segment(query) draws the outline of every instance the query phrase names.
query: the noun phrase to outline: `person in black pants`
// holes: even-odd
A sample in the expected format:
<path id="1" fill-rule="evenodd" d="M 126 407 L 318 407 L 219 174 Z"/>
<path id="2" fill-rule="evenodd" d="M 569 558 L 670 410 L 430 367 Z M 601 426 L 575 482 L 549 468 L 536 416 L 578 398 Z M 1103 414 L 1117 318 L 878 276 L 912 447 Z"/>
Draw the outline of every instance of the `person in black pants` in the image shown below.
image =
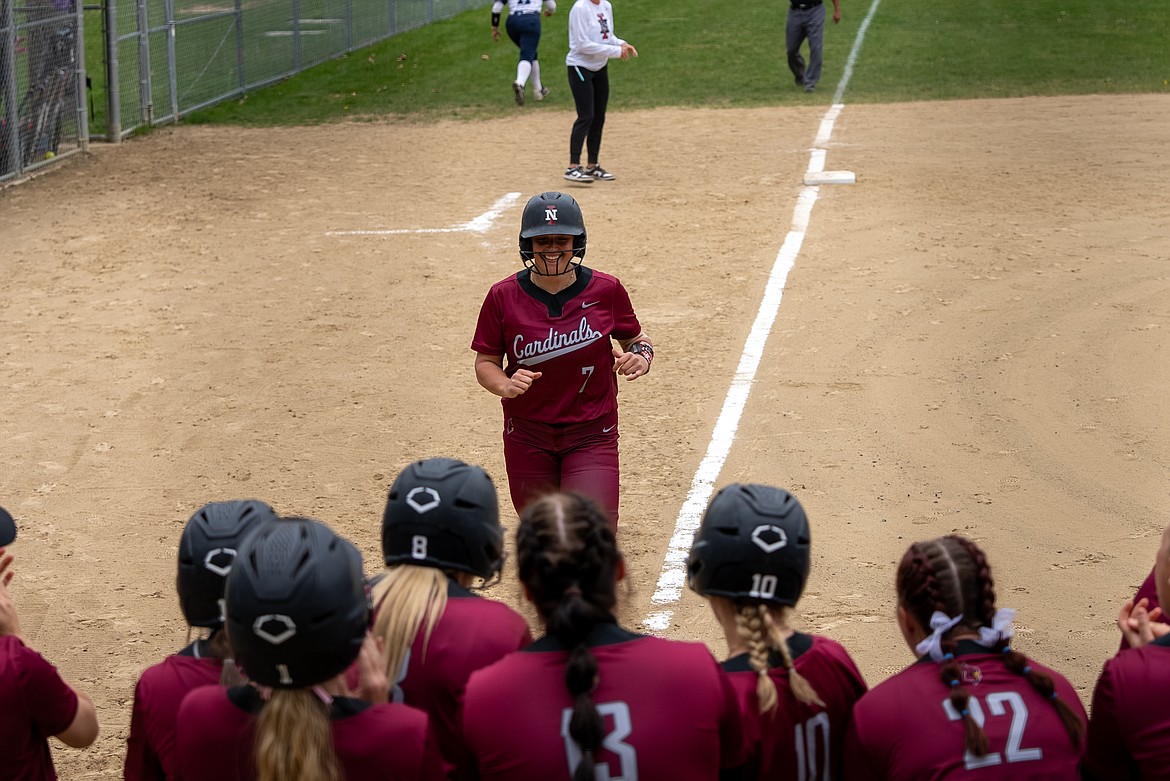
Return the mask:
<path id="1" fill-rule="evenodd" d="M 570 160 L 564 174 L 566 180 L 579 183 L 591 183 L 595 180 L 609 181 L 616 177 L 599 165 L 599 154 L 609 94 L 608 60 L 614 58 L 625 60 L 639 55 L 635 47 L 614 34 L 612 6 L 608 0 L 577 0 L 570 12 L 569 23 L 569 51 L 566 57 L 569 84 L 576 106 L 577 118 L 573 125 L 570 138 Z M 588 168 L 581 167 L 581 154 L 583 145 L 587 151 Z"/>
<path id="2" fill-rule="evenodd" d="M 791 3 L 786 22 L 786 44 L 788 65 L 793 74 L 797 86 L 803 86 L 806 93 L 814 92 L 821 76 L 825 12 L 823 0 L 805 0 Z M 839 0 L 832 0 L 834 8 L 833 22 L 838 24 L 841 18 Z M 800 47 L 806 38 L 809 45 L 809 57 L 807 65 L 800 52 Z"/>

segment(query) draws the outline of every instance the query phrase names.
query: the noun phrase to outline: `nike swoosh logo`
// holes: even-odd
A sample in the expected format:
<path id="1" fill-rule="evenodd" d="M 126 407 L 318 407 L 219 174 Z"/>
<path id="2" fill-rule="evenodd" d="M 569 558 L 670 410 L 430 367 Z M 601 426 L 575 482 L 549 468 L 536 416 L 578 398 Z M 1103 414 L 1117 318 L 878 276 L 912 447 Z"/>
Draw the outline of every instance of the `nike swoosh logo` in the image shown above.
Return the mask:
<path id="1" fill-rule="evenodd" d="M 602 429 L 602 433 L 609 433 L 615 429 L 616 428 L 616 424 L 608 427 L 606 427 Z"/>
<path id="2" fill-rule="evenodd" d="M 598 301 L 593 301 L 595 302 L 583 303 L 581 306 L 582 309 L 586 309 L 594 306 L 601 302 Z"/>

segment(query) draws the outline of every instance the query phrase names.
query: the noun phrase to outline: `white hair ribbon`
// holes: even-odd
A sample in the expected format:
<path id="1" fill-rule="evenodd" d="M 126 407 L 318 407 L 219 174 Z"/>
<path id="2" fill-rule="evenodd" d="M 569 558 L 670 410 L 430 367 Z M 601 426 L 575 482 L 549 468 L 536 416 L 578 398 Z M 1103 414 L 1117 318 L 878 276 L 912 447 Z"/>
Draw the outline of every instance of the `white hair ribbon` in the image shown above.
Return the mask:
<path id="1" fill-rule="evenodd" d="M 1014 636 L 1014 631 L 1012 623 L 1017 610 L 1009 608 L 1002 608 L 996 611 L 991 627 L 980 627 L 979 632 L 979 638 L 976 642 L 981 646 L 992 649 L 1000 640 L 1007 640 Z"/>
<path id="2" fill-rule="evenodd" d="M 940 611 L 936 611 L 931 615 L 930 624 L 933 633 L 916 645 L 915 649 L 919 656 L 929 654 L 932 659 L 937 662 L 943 661 L 944 655 L 941 645 L 943 636 L 962 621 L 963 615 L 952 618 Z"/>

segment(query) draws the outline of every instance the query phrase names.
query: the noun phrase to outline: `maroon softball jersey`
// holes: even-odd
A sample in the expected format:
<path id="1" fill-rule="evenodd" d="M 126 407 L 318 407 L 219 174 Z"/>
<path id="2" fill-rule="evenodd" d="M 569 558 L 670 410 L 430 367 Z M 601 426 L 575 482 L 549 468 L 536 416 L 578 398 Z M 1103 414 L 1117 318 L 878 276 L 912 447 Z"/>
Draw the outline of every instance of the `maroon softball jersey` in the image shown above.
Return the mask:
<path id="1" fill-rule="evenodd" d="M 568 289 L 552 295 L 533 284 L 527 269 L 493 285 L 483 302 L 471 348 L 479 353 L 505 356 L 505 372 L 510 376 L 520 367 L 543 373 L 523 395 L 501 401 L 505 417 L 559 425 L 593 421 L 613 412 L 617 409 L 617 385 L 611 339 L 630 340 L 642 331 L 626 290 L 615 277 L 582 266 L 577 269 L 577 279 Z"/>
<path id="2" fill-rule="evenodd" d="M 404 679 L 398 683 L 404 702 L 427 712 L 443 757 L 460 771 L 456 777 L 462 777 L 469 760 L 462 748 L 460 730 L 462 699 L 467 682 L 471 674 L 530 644 L 532 639 L 528 625 L 521 616 L 503 603 L 480 598 L 450 580 L 446 607 L 424 647 L 424 632 L 421 627 L 411 648 Z"/>
<path id="3" fill-rule="evenodd" d="M 674 781 L 709 781 L 718 777 L 721 767 L 739 767 L 746 758 L 746 747 L 734 691 L 728 678 L 704 645 L 636 635 L 611 623 L 595 629 L 588 641 L 599 671 L 592 698 L 605 722 L 605 737 L 594 759 L 612 779 L 670 779 Z M 568 653 L 548 636 L 491 666 L 473 674 L 467 686 L 463 720 L 464 737 L 483 781 L 568 781 L 580 757 L 577 745 L 568 735 L 573 702 L 564 682 Z"/>
<path id="4" fill-rule="evenodd" d="M 778 690 L 778 705 L 772 712 L 760 714 L 756 692 L 757 674 L 750 666 L 748 653 L 740 654 L 723 663 L 737 692 L 745 730 L 751 750 L 747 777 L 761 779 L 842 779 L 844 737 L 854 704 L 867 690 L 863 677 L 846 650 L 839 644 L 827 638 L 797 633 L 789 637 L 788 644 L 795 668 L 809 683 L 826 706 L 807 705 L 798 701 L 791 691 L 788 672 L 777 654 L 772 658 L 770 675 Z"/>
<path id="5" fill-rule="evenodd" d="M 940 678 L 940 665 L 927 657 L 873 688 L 857 702 L 846 738 L 845 773 L 849 780 L 920 781 L 946 779 L 985 779 L 989 781 L 1074 781 L 1084 745 L 1074 745 L 1052 702 L 1035 691 L 1024 677 L 1008 670 L 999 655 L 968 641 L 959 641 L 957 650 L 965 686 L 971 695 L 969 708 L 976 721 L 981 721 L 989 741 L 989 753 L 979 759 L 965 751 L 964 724 L 948 699 L 949 688 Z M 1084 709 L 1073 686 L 1060 674 L 1030 660 L 1031 667 L 1052 676 L 1057 694 L 1084 718 Z"/>
<path id="6" fill-rule="evenodd" d="M 176 718 L 181 700 L 193 689 L 219 683 L 222 667 L 222 661 L 197 654 L 207 644 L 199 641 L 144 671 L 136 686 L 124 767 L 124 781 L 162 781 L 173 775 Z"/>
<path id="7" fill-rule="evenodd" d="M 1088 731 L 1084 776 L 1111 781 L 1115 779 L 1170 779 L 1170 710 L 1166 707 L 1170 696 L 1170 635 L 1139 649 L 1125 650 L 1105 663 L 1094 692 Z"/>
<path id="8" fill-rule="evenodd" d="M 0 779 L 7 781 L 52 781 L 57 779 L 47 739 L 64 731 L 72 724 L 78 709 L 78 696 L 60 676 L 53 665 L 15 636 L 0 636 Z"/>
<path id="9" fill-rule="evenodd" d="M 445 780 L 443 762 L 424 712 L 401 704 L 371 704 L 351 698 L 335 698 L 331 707 L 334 749 L 346 781 Z M 209 686 L 194 690 L 184 698 L 178 712 L 175 757 L 175 778 L 179 781 L 249 781 L 255 778 L 253 747 L 255 715 L 263 705 L 259 692 L 251 686 L 232 687 Z"/>

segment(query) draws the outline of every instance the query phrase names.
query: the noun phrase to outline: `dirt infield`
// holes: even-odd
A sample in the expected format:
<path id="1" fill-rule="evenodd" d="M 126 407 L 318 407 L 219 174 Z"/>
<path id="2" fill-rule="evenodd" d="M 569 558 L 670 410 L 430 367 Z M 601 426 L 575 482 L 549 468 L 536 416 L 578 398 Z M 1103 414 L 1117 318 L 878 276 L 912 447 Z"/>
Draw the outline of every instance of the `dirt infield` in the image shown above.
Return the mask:
<path id="1" fill-rule="evenodd" d="M 183 645 L 186 635 L 173 590 L 177 538 L 188 514 L 209 499 L 262 497 L 283 512 L 316 516 L 360 544 L 371 572 L 379 560 L 379 519 L 387 485 L 412 458 L 451 454 L 487 467 L 507 497 L 499 439 L 500 403 L 476 385 L 468 343 L 487 286 L 516 268 L 517 202 L 485 232 L 334 236 L 329 231 L 446 228 L 470 221 L 507 193 L 560 189 L 570 115 L 526 106 L 521 119 L 429 126 L 363 124 L 269 131 L 180 127 L 94 153 L 0 194 L 0 348 L 4 380 L 0 498 L 21 524 L 14 591 L 28 641 L 95 697 L 104 733 L 93 750 L 55 753 L 62 778 L 119 778 L 134 683 L 143 669 Z M 892 621 L 893 566 L 910 541 L 960 530 L 988 549 L 1003 605 L 1019 608 L 1020 649 L 1066 673 L 1086 699 L 1101 663 L 1116 645 L 1113 616 L 1147 573 L 1167 514 L 1167 456 L 1170 452 L 1170 218 L 1163 193 L 1170 171 L 1170 98 L 1133 96 L 845 107 L 836 125 L 826 167 L 857 172 L 857 185 L 823 187 L 720 483 L 761 480 L 793 488 L 808 508 L 814 532 L 814 568 L 799 623 L 845 643 L 873 685 L 911 660 Z M 710 111 L 660 110 L 610 116 L 604 164 L 621 178 L 577 191 L 589 229 L 588 262 L 623 279 L 658 350 L 652 375 L 622 387 L 623 504 L 620 532 L 632 575 L 622 612 L 629 625 L 646 617 L 668 539 L 710 436 L 793 210 L 823 108 Z M 722 645 L 705 605 L 687 594 L 667 635 Z M 515 604 L 518 591 L 509 579 L 492 593 Z M 517 158 L 517 136 L 532 150 Z"/>

